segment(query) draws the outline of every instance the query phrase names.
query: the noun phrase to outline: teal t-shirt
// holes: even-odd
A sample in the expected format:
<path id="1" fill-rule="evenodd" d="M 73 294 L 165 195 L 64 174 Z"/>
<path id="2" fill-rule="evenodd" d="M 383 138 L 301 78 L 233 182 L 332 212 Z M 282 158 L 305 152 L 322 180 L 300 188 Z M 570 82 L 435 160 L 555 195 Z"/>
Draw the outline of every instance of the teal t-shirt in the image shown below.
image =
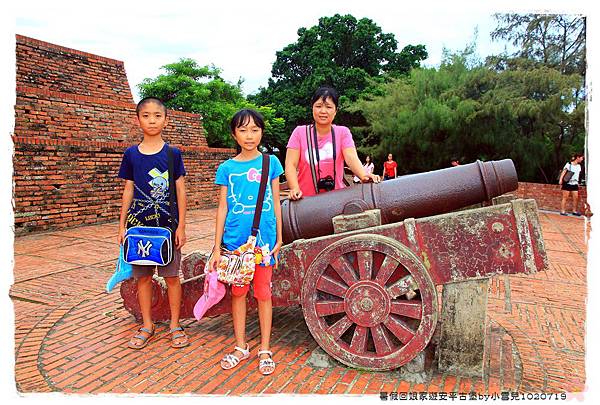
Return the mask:
<path id="1" fill-rule="evenodd" d="M 227 187 L 227 206 L 228 210 L 224 226 L 223 243 L 228 250 L 233 250 L 245 243 L 250 235 L 256 206 L 262 172 L 262 156 L 249 161 L 239 161 L 230 159 L 222 163 L 217 169 L 215 183 Z M 257 246 L 261 248 L 268 244 L 269 250 L 273 248 L 277 240 L 276 225 L 276 219 L 273 204 L 271 181 L 277 178 L 284 172 L 281 164 L 276 156 L 270 155 L 269 179 L 267 183 L 257 238 Z M 271 258 L 271 264 L 274 264 L 274 258 Z"/>

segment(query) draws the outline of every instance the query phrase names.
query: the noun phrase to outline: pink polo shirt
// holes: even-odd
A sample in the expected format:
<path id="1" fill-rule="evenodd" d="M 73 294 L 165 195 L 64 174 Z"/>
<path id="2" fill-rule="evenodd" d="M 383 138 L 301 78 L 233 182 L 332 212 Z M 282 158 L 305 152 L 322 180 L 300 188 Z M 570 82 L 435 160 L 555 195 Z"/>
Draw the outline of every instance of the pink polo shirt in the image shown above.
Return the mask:
<path id="1" fill-rule="evenodd" d="M 295 128 L 291 135 L 287 145 L 287 149 L 295 149 L 300 151 L 300 157 L 298 165 L 298 180 L 300 189 L 304 196 L 312 196 L 317 194 L 313 183 L 309 160 L 308 146 L 306 135 L 306 126 L 302 125 Z M 346 187 L 343 182 L 344 168 L 344 162 L 343 149 L 351 147 L 355 147 L 350 130 L 347 127 L 334 125 L 334 129 L 336 138 L 336 171 L 335 188 L 340 189 Z M 313 150 L 313 157 L 317 174 L 317 181 L 321 178 L 328 176 L 333 177 L 333 146 L 332 144 L 331 131 L 327 135 L 317 137 L 319 150 L 320 163 L 317 165 L 316 155 Z M 311 140 L 314 135 L 310 132 Z M 320 178 L 318 171 L 320 165 Z"/>

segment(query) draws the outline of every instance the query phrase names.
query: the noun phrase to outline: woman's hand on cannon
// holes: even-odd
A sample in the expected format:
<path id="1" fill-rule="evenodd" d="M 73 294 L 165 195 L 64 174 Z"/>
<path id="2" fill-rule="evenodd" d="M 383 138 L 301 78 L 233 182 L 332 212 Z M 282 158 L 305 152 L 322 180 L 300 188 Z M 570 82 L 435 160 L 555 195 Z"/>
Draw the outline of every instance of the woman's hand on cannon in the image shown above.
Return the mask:
<path id="1" fill-rule="evenodd" d="M 361 180 L 362 183 L 367 183 L 371 182 L 376 183 L 380 183 L 381 181 L 381 179 L 379 175 L 371 174 L 364 174 L 366 175 L 362 177 Z"/>
<path id="2" fill-rule="evenodd" d="M 299 187 L 294 188 L 289 190 L 289 195 L 291 200 L 297 200 L 301 199 L 303 194 Z"/>

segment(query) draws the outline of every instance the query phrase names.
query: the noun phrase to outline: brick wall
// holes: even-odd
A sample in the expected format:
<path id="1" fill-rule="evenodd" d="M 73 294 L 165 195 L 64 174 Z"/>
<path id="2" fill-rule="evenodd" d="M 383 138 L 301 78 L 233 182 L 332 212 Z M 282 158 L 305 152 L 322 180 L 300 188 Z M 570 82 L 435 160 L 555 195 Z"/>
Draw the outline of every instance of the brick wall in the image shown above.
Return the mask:
<path id="1" fill-rule="evenodd" d="M 31 138 L 116 142 L 134 143 L 139 142 L 143 136 L 141 131 L 135 120 L 135 104 L 54 91 L 26 86 L 17 86 L 17 97 L 15 107 L 15 128 L 18 128 L 17 136 Z M 169 123 L 162 134 L 167 142 L 195 147 L 206 147 L 207 145 L 201 121 L 201 117 L 197 114 L 168 110 Z"/>
<path id="2" fill-rule="evenodd" d="M 124 62 L 83 52 L 16 34 L 17 70 L 17 86 L 28 86 L 46 90 L 63 92 L 128 103 L 133 103 L 133 99 L 125 72 Z"/>
<path id="3" fill-rule="evenodd" d="M 544 184 L 534 183 L 520 182 L 517 191 L 513 192 L 519 198 L 530 198 L 535 199 L 539 209 L 555 211 L 560 211 L 562 192 L 558 184 Z M 586 187 L 579 186 L 579 211 L 584 213 L 584 204 L 587 200 L 587 192 Z M 566 208 L 567 212 L 570 212 L 572 207 L 572 201 L 569 197 Z"/>
<path id="4" fill-rule="evenodd" d="M 20 233 L 111 221 L 118 219 L 123 183 L 117 176 L 123 152 L 127 147 L 140 141 L 143 136 L 135 121 L 135 108 L 122 62 L 82 52 L 17 35 L 17 82 L 15 112 L 15 131 L 12 137 L 15 151 L 13 162 L 14 173 L 15 231 Z M 182 149 L 187 174 L 186 179 L 189 209 L 215 206 L 218 190 L 213 184 L 215 171 L 219 163 L 233 154 L 235 150 L 208 148 L 200 115 L 168 110 L 170 122 L 164 132 L 164 140 Z"/>

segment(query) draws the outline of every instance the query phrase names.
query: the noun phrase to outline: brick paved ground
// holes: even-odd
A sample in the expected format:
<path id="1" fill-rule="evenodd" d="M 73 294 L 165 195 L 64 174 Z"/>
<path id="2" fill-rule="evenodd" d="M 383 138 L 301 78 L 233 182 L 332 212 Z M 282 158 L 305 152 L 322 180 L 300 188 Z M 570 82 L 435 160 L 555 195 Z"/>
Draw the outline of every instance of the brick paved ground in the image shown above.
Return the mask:
<path id="1" fill-rule="evenodd" d="M 118 249 L 115 243 L 116 223 L 18 237 L 15 242 L 15 281 L 10 291 L 15 310 L 15 369 L 16 385 L 19 392 L 112 393 L 181 393 L 238 395 L 263 393 L 372 394 L 377 395 L 381 392 L 466 392 L 491 393 L 509 390 L 531 392 L 577 392 L 583 390 L 585 382 L 584 353 L 584 336 L 586 285 L 586 238 L 583 218 L 561 217 L 554 213 L 539 213 L 551 267 L 548 271 L 531 276 L 501 276 L 490 280 L 484 379 L 468 378 L 430 371 L 419 378 L 409 377 L 399 371 L 370 373 L 347 368 L 335 362 L 328 368 L 315 367 L 308 360 L 317 347 L 304 322 L 301 310 L 298 306 L 274 309 L 272 343 L 277 369 L 273 376 L 263 377 L 257 371 L 257 362 L 254 357 L 229 372 L 221 372 L 218 360 L 233 344 L 230 314 L 198 321 L 184 320 L 191 343 L 189 347 L 177 350 L 169 347 L 167 325 L 160 323 L 157 336 L 143 351 L 127 350 L 126 343 L 138 326 L 123 306 L 117 287 L 110 295 L 104 292 L 105 281 L 111 276 Z M 196 249 L 207 250 L 212 246 L 214 210 L 200 210 L 189 213 L 188 243 L 183 250 L 184 254 Z M 250 348 L 255 352 L 260 341 L 256 313 L 249 313 L 248 333 Z"/>

